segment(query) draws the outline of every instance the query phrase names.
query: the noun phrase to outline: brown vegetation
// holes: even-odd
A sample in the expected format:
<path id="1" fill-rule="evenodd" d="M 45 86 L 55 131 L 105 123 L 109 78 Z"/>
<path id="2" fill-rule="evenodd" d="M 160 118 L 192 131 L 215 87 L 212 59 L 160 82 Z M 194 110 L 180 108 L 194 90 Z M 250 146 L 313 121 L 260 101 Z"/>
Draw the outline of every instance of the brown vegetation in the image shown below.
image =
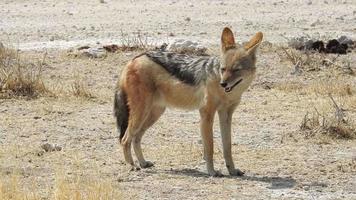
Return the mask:
<path id="1" fill-rule="evenodd" d="M 35 62 L 23 61 L 17 51 L 3 47 L 0 50 L 0 98 L 6 98 L 12 96 L 23 96 L 32 98 L 48 92 L 48 91 L 42 79 L 42 71 L 45 61 L 46 55 L 44 55 L 42 60 Z"/>

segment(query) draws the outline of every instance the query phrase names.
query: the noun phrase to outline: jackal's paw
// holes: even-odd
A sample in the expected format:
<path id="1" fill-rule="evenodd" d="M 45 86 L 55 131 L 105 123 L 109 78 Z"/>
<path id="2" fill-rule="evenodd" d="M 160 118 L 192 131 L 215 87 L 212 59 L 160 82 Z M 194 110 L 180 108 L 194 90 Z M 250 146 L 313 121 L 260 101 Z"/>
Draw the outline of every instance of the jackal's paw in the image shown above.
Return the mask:
<path id="1" fill-rule="evenodd" d="M 208 172 L 210 176 L 215 177 L 223 177 L 223 174 L 219 171 L 211 170 L 213 171 L 210 171 Z"/>
<path id="2" fill-rule="evenodd" d="M 141 168 L 135 165 L 132 165 L 130 169 L 130 171 L 139 171 Z"/>
<path id="3" fill-rule="evenodd" d="M 237 169 L 229 170 L 229 174 L 232 176 L 243 176 L 244 174 L 245 173 L 240 170 L 236 168 Z"/>
<path id="4" fill-rule="evenodd" d="M 151 167 L 155 165 L 153 163 L 149 161 L 145 161 L 144 163 L 140 163 L 141 168 L 150 168 Z"/>

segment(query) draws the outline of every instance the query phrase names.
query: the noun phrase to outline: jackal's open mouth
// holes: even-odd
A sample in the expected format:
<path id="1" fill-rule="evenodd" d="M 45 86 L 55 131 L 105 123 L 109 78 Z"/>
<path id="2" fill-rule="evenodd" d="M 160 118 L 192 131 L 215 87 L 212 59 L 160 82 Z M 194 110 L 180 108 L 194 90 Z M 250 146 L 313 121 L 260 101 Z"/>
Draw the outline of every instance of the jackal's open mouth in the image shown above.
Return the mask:
<path id="1" fill-rule="evenodd" d="M 242 82 L 243 79 L 241 79 L 238 81 L 233 85 L 229 87 L 225 87 L 224 90 L 225 88 L 225 92 L 229 92 L 232 91 L 233 88 L 241 82 Z"/>

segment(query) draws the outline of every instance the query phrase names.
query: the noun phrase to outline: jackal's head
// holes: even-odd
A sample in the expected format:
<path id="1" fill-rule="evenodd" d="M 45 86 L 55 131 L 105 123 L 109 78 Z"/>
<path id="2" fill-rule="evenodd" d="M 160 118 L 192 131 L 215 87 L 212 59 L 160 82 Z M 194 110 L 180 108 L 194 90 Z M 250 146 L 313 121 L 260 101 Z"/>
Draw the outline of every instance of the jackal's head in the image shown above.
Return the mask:
<path id="1" fill-rule="evenodd" d="M 220 82 L 221 86 L 225 89 L 225 92 L 230 92 L 236 86 L 244 81 L 244 79 L 251 79 L 251 76 L 254 76 L 255 71 L 256 55 L 256 51 L 263 38 L 263 33 L 259 32 L 247 43 L 241 46 L 236 44 L 234 39 L 234 35 L 230 29 L 226 27 L 223 31 L 221 36 L 222 56 L 220 70 L 221 81 Z"/>

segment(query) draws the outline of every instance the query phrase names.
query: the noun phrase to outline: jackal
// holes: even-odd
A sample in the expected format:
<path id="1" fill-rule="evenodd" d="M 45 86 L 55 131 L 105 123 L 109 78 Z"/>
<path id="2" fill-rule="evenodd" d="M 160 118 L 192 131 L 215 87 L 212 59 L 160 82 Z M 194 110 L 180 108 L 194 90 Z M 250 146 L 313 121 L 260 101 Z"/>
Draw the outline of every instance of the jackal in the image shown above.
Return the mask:
<path id="1" fill-rule="evenodd" d="M 196 56 L 164 51 L 148 51 L 133 58 L 122 71 L 115 95 L 114 110 L 120 135 L 120 141 L 122 145 L 125 159 L 134 169 L 138 169 L 133 160 L 131 153 L 131 143 L 141 168 L 145 168 L 153 166 L 152 162 L 145 160 L 141 148 L 141 139 L 146 130 L 155 123 L 164 112 L 166 107 L 173 107 L 191 110 L 198 109 L 201 117 L 200 126 L 208 175 L 215 176 L 222 176 L 220 172 L 214 170 L 213 159 L 213 122 L 215 113 L 218 112 L 220 124 L 224 158 L 230 175 L 242 176 L 244 173 L 234 166 L 231 151 L 231 126 L 232 114 L 239 103 L 243 92 L 248 88 L 255 76 L 256 51 L 264 36 L 260 31 L 248 42 L 243 45 L 236 44 L 232 31 L 227 27 L 223 29 L 221 40 L 221 58 L 214 56 Z"/>

